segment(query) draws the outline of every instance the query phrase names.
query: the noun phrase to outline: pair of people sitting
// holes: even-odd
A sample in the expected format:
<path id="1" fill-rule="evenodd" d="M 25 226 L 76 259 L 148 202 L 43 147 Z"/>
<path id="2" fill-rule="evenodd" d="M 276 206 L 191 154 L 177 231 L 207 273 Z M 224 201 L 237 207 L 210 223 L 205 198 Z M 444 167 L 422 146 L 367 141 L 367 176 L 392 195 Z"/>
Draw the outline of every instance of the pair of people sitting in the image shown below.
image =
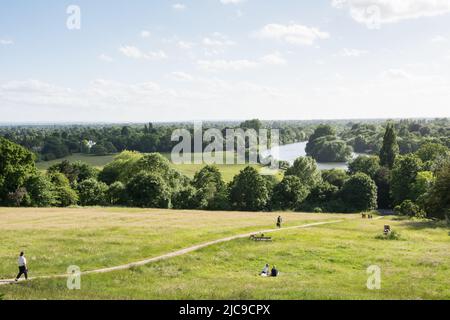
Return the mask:
<path id="1" fill-rule="evenodd" d="M 273 266 L 271 270 L 268 269 L 270 269 L 269 264 L 266 264 L 261 273 L 259 274 L 262 276 L 266 277 L 270 276 L 273 277 L 277 277 L 279 275 L 279 271 L 277 270 L 276 266 Z"/>

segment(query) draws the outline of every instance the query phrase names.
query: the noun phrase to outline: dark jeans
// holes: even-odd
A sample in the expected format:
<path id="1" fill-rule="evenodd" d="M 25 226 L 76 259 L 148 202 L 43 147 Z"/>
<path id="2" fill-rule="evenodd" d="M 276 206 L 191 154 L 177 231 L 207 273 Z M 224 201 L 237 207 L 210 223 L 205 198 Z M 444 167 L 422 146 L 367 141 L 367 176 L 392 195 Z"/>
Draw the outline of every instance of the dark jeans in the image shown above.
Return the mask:
<path id="1" fill-rule="evenodd" d="M 19 272 L 16 278 L 17 279 L 19 279 L 23 273 L 25 275 L 25 279 L 29 278 L 28 277 L 27 273 L 28 271 L 25 266 L 19 266 Z"/>

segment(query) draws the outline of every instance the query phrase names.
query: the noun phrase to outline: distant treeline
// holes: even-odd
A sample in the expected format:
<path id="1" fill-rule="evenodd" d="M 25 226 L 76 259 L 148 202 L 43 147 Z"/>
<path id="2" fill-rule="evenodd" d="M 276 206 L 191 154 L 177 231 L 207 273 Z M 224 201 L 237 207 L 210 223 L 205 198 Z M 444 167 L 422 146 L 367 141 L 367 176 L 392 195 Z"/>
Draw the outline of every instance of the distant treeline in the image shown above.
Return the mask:
<path id="1" fill-rule="evenodd" d="M 358 157 L 350 162 L 348 172 L 339 169 L 320 171 L 313 157 L 299 157 L 293 165 L 283 164 L 283 178 L 280 182 L 273 176 L 263 176 L 253 167 L 246 167 L 228 184 L 223 181 L 220 171 L 214 166 L 205 166 L 191 179 L 174 170 L 167 159 L 158 153 L 141 153 L 133 151 L 124 151 L 115 157 L 114 161 L 99 170 L 80 162 L 71 163 L 64 161 L 51 167 L 45 173 L 37 171 L 33 153 L 11 141 L 0 138 L 0 206 L 55 206 L 62 207 L 74 205 L 89 206 L 122 206 L 189 209 L 263 211 L 282 210 L 322 212 L 358 212 L 376 209 L 393 209 L 400 214 L 418 217 L 429 217 L 442 219 L 450 216 L 450 154 L 448 146 L 448 121 L 437 120 L 430 122 L 423 122 L 418 129 L 410 122 L 386 123 L 365 130 L 367 124 L 353 124 L 342 128 L 319 124 L 309 137 L 308 152 L 316 157 L 347 155 L 349 149 L 342 139 L 354 132 L 369 132 L 365 137 L 371 137 L 382 127 L 382 133 L 374 144 L 380 146 L 370 151 L 374 155 Z M 420 142 L 409 152 L 402 154 L 398 134 L 403 131 L 403 135 L 412 141 L 417 138 Z M 426 133 L 419 130 L 426 126 L 431 130 Z"/>

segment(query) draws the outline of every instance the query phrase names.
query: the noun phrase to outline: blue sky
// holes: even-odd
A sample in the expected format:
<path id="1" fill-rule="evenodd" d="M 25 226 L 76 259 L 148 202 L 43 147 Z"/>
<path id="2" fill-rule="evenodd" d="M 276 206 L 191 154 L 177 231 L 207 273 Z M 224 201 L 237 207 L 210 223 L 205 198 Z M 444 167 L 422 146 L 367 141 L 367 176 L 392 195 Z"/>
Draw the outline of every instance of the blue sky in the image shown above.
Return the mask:
<path id="1" fill-rule="evenodd" d="M 261 118 L 266 119 L 303 119 L 413 117 L 450 117 L 450 0 L 329 0 L 307 1 L 294 0 L 262 1 L 258 0 L 114 1 L 98 0 L 82 1 L 22 0 L 12 1 L 0 0 L 0 122 L 75 121 L 152 121 Z M 73 4 L 80 10 L 80 29 L 68 29 L 66 20 L 79 17 L 66 11 Z"/>

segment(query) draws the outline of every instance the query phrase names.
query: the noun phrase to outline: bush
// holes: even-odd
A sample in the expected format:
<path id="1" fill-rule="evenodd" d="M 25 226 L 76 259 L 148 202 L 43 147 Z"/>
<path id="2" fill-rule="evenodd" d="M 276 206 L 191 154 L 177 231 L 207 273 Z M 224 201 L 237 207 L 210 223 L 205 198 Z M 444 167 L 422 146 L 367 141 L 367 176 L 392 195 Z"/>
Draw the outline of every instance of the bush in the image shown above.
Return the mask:
<path id="1" fill-rule="evenodd" d="M 394 230 L 385 235 L 384 233 L 377 235 L 375 238 L 379 240 L 400 240 L 401 237 L 399 233 Z"/>
<path id="2" fill-rule="evenodd" d="M 106 197 L 109 204 L 114 205 L 126 205 L 128 197 L 127 196 L 126 189 L 125 185 L 121 182 L 120 181 L 116 181 L 110 185 L 106 193 Z"/>
<path id="3" fill-rule="evenodd" d="M 416 204 L 410 200 L 405 200 L 402 204 L 395 207 L 394 211 L 396 214 L 409 216 L 410 217 L 422 218 L 426 217 L 426 213 Z"/>

